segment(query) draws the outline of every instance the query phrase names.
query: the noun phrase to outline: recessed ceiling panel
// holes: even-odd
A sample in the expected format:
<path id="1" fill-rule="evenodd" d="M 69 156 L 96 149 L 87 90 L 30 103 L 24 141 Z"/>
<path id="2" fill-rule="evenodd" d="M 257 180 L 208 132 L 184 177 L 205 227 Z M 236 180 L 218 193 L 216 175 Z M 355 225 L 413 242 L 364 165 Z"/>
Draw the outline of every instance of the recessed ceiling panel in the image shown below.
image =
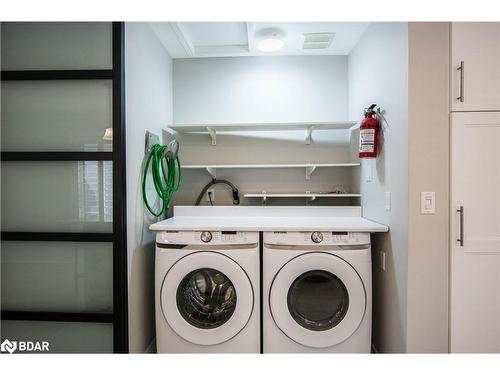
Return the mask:
<path id="1" fill-rule="evenodd" d="M 195 48 L 198 46 L 215 46 L 238 45 L 248 45 L 246 22 L 183 22 L 182 25 L 183 25 L 188 37 Z"/>
<path id="2" fill-rule="evenodd" d="M 276 22 L 169 22 L 167 28 L 157 24 L 153 27 L 173 58 L 223 57 L 228 56 L 289 56 L 312 55 L 345 55 L 349 54 L 369 25 L 369 22 L 288 22 L 284 23 Z M 277 51 L 271 52 L 263 52 L 257 48 L 260 32 L 267 29 L 279 29 L 284 42 L 284 47 Z M 320 41 L 314 42 L 319 36 L 324 36 Z M 161 35 L 166 33 L 170 35 Z"/>

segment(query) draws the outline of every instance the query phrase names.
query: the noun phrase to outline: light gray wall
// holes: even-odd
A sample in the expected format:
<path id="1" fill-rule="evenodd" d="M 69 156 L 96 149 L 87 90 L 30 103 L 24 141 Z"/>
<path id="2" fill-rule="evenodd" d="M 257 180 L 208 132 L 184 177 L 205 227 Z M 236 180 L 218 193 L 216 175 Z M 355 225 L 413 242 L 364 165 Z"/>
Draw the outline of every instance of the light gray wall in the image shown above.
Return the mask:
<path id="1" fill-rule="evenodd" d="M 407 352 L 448 352 L 448 276 L 449 204 L 449 143 L 450 139 L 449 118 L 449 23 L 409 23 L 409 30 L 409 214 L 408 285 Z M 436 191 L 436 213 L 432 215 L 420 215 L 420 195 L 422 191 Z"/>
<path id="2" fill-rule="evenodd" d="M 343 56 L 296 56 L 294 57 L 234 57 L 224 58 L 178 59 L 174 60 L 174 123 L 198 123 L 266 122 L 341 121 L 347 119 L 347 58 Z"/>
<path id="3" fill-rule="evenodd" d="M 362 195 L 361 203 L 365 217 L 390 226 L 390 233 L 372 236 L 374 282 L 373 343 L 381 353 L 406 352 L 407 253 L 408 235 L 408 32 L 406 23 L 371 23 L 348 58 L 349 94 L 349 116 L 352 121 L 362 119 L 363 108 L 377 102 L 385 111 L 384 138 L 382 150 L 373 166 L 373 182 L 366 182 L 365 169 L 371 162 L 364 158 L 362 168 L 353 175 L 353 185 L 359 185 L 358 189 Z M 359 130 L 352 132 L 352 154 L 356 156 Z M 378 266 L 380 250 L 386 253 L 386 267 L 385 272 Z M 385 192 L 391 193 L 391 211 L 385 211 Z"/>
<path id="4" fill-rule="evenodd" d="M 125 63 L 126 85 L 126 105 L 127 179 L 127 244 L 128 250 L 129 340 L 130 352 L 138 353 L 144 352 L 153 341 L 155 335 L 154 318 L 154 234 L 148 230 L 150 219 L 144 211 L 141 190 L 141 176 L 144 147 L 145 131 L 149 130 L 159 135 L 164 127 L 172 121 L 172 60 L 147 23 L 139 23 L 127 22 L 125 26 Z"/>
<path id="5" fill-rule="evenodd" d="M 309 56 L 305 57 L 263 57 L 186 59 L 174 60 L 174 123 L 202 124 L 207 123 L 330 121 L 347 119 L 347 58 L 335 56 Z M 348 143 L 349 133 L 345 131 L 315 131 L 311 145 L 304 145 L 305 132 L 259 132 L 217 135 L 217 146 L 212 146 L 206 134 L 191 135 L 181 134 L 176 135 L 180 142 L 180 156 L 183 164 L 204 164 L 315 163 L 348 162 L 350 158 Z M 305 181 L 305 169 L 218 170 L 218 178 L 225 178 L 236 184 L 241 192 L 286 192 L 330 191 L 339 184 L 351 191 L 351 172 L 350 168 L 330 169 L 316 169 L 310 181 Z M 181 191 L 174 196 L 173 204 L 193 204 L 199 192 L 211 178 L 204 170 L 184 170 L 185 182 Z M 232 203 L 230 192 L 225 186 L 217 186 L 214 204 L 226 205 Z M 349 204 L 356 199 L 333 200 L 319 199 L 311 203 L 315 205 Z M 268 205 L 287 204 L 305 204 L 305 200 L 276 200 L 268 200 Z M 241 205 L 260 205 L 260 199 L 242 199 Z"/>

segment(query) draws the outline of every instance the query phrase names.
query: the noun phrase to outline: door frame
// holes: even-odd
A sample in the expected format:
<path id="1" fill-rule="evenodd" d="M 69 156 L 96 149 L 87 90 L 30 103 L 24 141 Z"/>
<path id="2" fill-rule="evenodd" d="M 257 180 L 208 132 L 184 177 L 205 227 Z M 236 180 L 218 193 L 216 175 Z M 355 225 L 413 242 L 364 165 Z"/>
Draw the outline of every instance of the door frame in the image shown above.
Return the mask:
<path id="1" fill-rule="evenodd" d="M 8 241 L 64 241 L 87 242 L 113 242 L 113 313 L 80 313 L 1 310 L 1 320 L 26 320 L 33 321 L 113 323 L 113 353 L 128 353 L 128 297 L 126 219 L 126 163 L 125 112 L 124 22 L 112 22 L 112 68 L 95 70 L 39 70 L 1 71 L 1 81 L 69 80 L 112 80 L 112 107 L 113 151 L 107 152 L 1 152 L 1 161 L 76 161 L 89 160 L 98 161 L 113 160 L 113 233 L 11 232 L 1 232 L 1 240 Z"/>

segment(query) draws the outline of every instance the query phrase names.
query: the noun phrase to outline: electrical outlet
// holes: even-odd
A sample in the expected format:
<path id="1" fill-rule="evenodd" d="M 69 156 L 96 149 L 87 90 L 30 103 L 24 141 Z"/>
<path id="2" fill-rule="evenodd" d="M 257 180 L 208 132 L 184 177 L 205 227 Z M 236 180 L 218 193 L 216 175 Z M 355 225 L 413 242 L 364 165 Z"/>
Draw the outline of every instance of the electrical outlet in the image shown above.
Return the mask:
<path id="1" fill-rule="evenodd" d="M 386 269 L 386 255 L 384 251 L 379 251 L 379 266 L 384 272 Z"/>
<path id="2" fill-rule="evenodd" d="M 206 201 L 209 202 L 210 202 L 210 198 L 211 196 L 212 203 L 216 202 L 215 201 L 215 190 L 213 189 L 208 189 L 206 193 Z M 210 193 L 210 197 L 209 196 Z"/>

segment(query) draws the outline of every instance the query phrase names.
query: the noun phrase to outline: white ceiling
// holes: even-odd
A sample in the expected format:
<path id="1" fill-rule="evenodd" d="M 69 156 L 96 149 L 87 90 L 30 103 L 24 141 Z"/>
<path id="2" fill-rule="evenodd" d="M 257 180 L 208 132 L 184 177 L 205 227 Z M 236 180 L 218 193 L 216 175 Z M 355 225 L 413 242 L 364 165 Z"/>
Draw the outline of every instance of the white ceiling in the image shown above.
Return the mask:
<path id="1" fill-rule="evenodd" d="M 323 55 L 348 55 L 368 26 L 368 22 L 289 22 L 285 23 L 269 22 L 162 22 L 150 24 L 168 51 L 172 58 L 187 58 L 237 56 L 274 56 Z M 285 47 L 276 52 L 268 53 L 262 52 L 257 49 L 255 35 L 259 31 L 267 28 L 280 28 L 284 33 Z M 322 33 L 331 32 L 335 33 L 332 44 L 326 49 L 302 49 L 304 33 Z"/>

